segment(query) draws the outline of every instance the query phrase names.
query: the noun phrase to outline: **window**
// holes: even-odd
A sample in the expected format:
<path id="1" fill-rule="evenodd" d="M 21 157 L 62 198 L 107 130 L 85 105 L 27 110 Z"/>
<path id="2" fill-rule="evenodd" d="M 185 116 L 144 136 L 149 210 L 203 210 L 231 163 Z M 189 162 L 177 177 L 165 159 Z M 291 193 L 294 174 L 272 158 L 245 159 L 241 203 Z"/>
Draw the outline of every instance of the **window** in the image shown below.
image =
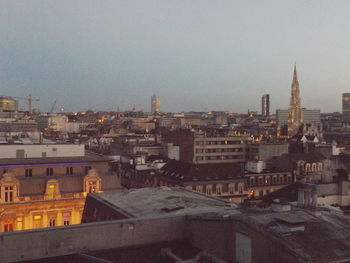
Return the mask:
<path id="1" fill-rule="evenodd" d="M 48 187 L 48 192 L 49 198 L 53 199 L 55 194 L 55 185 L 54 184 L 50 184 Z"/>
<path id="2" fill-rule="evenodd" d="M 263 190 L 260 190 L 259 193 L 259 197 L 263 197 L 263 192 L 264 194 Z"/>
<path id="3" fill-rule="evenodd" d="M 42 216 L 40 215 L 34 215 L 33 220 L 33 228 L 41 228 L 42 226 Z"/>
<path id="4" fill-rule="evenodd" d="M 9 232 L 14 230 L 13 227 L 13 219 L 11 218 L 5 218 L 4 221 L 4 232 Z"/>
<path id="5" fill-rule="evenodd" d="M 216 191 L 218 195 L 221 195 L 222 189 L 222 185 L 217 185 L 216 187 Z"/>
<path id="6" fill-rule="evenodd" d="M 52 176 L 53 174 L 53 168 L 46 168 L 46 175 L 48 176 Z"/>
<path id="7" fill-rule="evenodd" d="M 282 184 L 284 183 L 284 178 L 282 174 L 279 178 L 279 183 Z"/>
<path id="8" fill-rule="evenodd" d="M 16 230 L 22 230 L 23 228 L 23 217 L 18 217 L 17 220 L 16 226 Z"/>
<path id="9" fill-rule="evenodd" d="M 29 169 L 25 169 L 25 177 L 32 177 L 32 169 L 28 168 Z"/>
<path id="10" fill-rule="evenodd" d="M 14 193 L 14 189 L 13 186 L 5 186 L 5 202 L 13 202 Z"/>
<path id="11" fill-rule="evenodd" d="M 209 195 L 211 195 L 212 191 L 211 187 L 207 187 L 206 189 L 206 193 Z"/>
<path id="12" fill-rule="evenodd" d="M 54 218 L 49 218 L 49 226 L 51 227 L 56 226 L 56 219 Z"/>
<path id="13" fill-rule="evenodd" d="M 238 189 L 240 194 L 244 193 L 243 192 L 243 186 L 240 184 L 238 187 L 240 188 Z"/>
<path id="14" fill-rule="evenodd" d="M 253 178 L 252 176 L 250 179 L 250 186 L 254 186 L 255 180 L 254 176 Z"/>
<path id="15" fill-rule="evenodd" d="M 73 167 L 66 167 L 66 174 L 69 175 L 73 175 Z"/>
<path id="16" fill-rule="evenodd" d="M 234 194 L 234 184 L 229 184 L 229 192 L 230 194 Z"/>
<path id="17" fill-rule="evenodd" d="M 263 177 L 259 177 L 258 179 L 258 183 L 259 185 L 263 185 Z"/>
<path id="18" fill-rule="evenodd" d="M 70 223 L 70 212 L 64 212 L 63 215 L 63 224 L 65 225 L 69 225 Z"/>
<path id="19" fill-rule="evenodd" d="M 277 184 L 277 177 L 275 176 L 273 176 L 273 184 Z"/>
<path id="20" fill-rule="evenodd" d="M 97 188 L 97 182 L 95 181 L 89 181 L 88 188 L 88 193 L 95 193 Z"/>
<path id="21" fill-rule="evenodd" d="M 270 185 L 270 178 L 271 177 L 267 176 L 265 178 L 265 185 Z"/>
<path id="22" fill-rule="evenodd" d="M 85 169 L 85 173 L 86 175 L 91 168 L 91 166 L 86 166 Z"/>

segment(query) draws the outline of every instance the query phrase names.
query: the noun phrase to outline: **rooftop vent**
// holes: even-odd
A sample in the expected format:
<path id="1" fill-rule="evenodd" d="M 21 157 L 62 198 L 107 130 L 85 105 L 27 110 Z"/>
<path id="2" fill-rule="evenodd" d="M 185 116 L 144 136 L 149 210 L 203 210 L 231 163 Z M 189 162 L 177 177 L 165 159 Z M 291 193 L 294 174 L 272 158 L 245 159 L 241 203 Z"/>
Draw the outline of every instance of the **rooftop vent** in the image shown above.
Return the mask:
<path id="1" fill-rule="evenodd" d="M 182 206 L 180 206 L 176 204 L 171 204 L 173 205 L 169 205 L 162 208 L 163 211 L 167 212 L 171 212 L 183 209 L 185 208 Z"/>

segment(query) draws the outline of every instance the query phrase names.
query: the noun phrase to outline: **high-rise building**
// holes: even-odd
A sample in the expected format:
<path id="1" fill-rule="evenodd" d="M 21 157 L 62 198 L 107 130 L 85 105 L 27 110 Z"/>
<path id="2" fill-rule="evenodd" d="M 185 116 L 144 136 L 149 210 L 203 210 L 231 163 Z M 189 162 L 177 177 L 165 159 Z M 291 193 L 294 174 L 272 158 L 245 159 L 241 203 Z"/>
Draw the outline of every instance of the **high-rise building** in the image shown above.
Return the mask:
<path id="1" fill-rule="evenodd" d="M 152 114 L 160 112 L 160 100 L 156 95 L 152 95 L 151 98 L 151 112 Z"/>
<path id="2" fill-rule="evenodd" d="M 270 112 L 270 95 L 268 94 L 264 94 L 262 97 L 262 116 L 266 116 L 265 117 L 269 116 Z"/>
<path id="3" fill-rule="evenodd" d="M 295 64 L 294 69 L 293 78 L 291 86 L 291 92 L 290 105 L 288 111 L 288 136 L 294 136 L 297 131 L 300 125 L 303 121 L 302 111 L 301 104 L 299 86 L 299 84 L 297 76 L 296 66 Z"/>
<path id="4" fill-rule="evenodd" d="M 350 93 L 343 93 L 342 96 L 342 111 L 344 119 L 350 120 Z"/>

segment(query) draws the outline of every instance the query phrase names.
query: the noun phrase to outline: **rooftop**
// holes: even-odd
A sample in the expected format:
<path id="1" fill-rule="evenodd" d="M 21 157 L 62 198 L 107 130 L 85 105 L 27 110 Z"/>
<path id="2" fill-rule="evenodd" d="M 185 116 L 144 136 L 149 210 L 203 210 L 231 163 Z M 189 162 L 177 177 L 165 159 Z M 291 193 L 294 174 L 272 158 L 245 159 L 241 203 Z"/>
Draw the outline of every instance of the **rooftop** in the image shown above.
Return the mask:
<path id="1" fill-rule="evenodd" d="M 208 214 L 212 213 L 219 214 L 235 214 L 239 213 L 238 207 L 234 203 L 205 195 L 178 187 L 174 187 L 170 188 L 166 187 L 160 187 L 156 188 L 149 188 L 133 189 L 121 192 L 114 192 L 98 194 L 90 194 L 96 199 L 102 202 L 106 202 L 114 207 L 125 211 L 137 217 L 147 217 L 167 215 L 177 215 L 198 214 L 203 213 Z"/>

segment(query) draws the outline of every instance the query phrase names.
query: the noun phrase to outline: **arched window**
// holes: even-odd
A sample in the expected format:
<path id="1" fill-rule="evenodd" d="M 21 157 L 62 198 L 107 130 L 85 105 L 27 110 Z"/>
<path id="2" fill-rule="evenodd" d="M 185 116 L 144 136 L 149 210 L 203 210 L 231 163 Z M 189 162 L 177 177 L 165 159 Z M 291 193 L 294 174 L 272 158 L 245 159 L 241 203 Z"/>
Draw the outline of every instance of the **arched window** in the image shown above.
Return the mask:
<path id="1" fill-rule="evenodd" d="M 310 170 L 315 171 L 316 171 L 316 163 L 312 163 L 312 169 Z"/>
<path id="2" fill-rule="evenodd" d="M 305 171 L 308 172 L 311 170 L 310 167 L 311 169 L 310 165 L 311 166 L 308 162 L 305 167 Z"/>

